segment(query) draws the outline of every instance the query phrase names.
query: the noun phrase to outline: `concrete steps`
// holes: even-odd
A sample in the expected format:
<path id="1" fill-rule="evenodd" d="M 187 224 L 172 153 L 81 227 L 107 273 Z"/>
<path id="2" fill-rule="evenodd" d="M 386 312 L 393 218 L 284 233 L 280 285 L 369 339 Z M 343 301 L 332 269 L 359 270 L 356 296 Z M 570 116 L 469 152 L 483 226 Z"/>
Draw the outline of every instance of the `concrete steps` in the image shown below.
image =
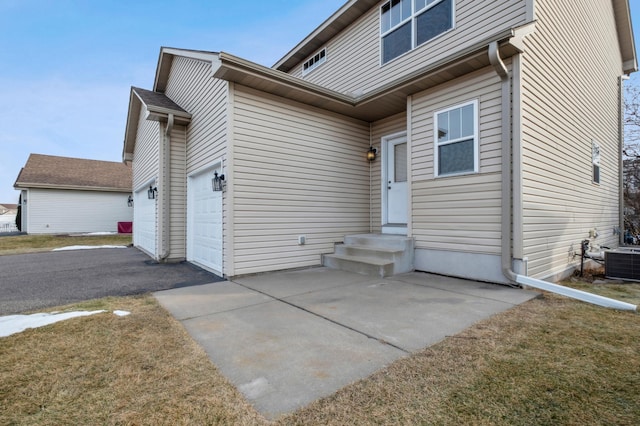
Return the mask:
<path id="1" fill-rule="evenodd" d="M 405 236 L 378 234 L 362 234 L 345 236 L 343 244 L 336 244 L 334 254 L 323 254 L 323 265 L 330 268 L 343 270 L 372 276 L 385 277 L 408 272 L 413 270 L 414 247 L 413 239 Z"/>

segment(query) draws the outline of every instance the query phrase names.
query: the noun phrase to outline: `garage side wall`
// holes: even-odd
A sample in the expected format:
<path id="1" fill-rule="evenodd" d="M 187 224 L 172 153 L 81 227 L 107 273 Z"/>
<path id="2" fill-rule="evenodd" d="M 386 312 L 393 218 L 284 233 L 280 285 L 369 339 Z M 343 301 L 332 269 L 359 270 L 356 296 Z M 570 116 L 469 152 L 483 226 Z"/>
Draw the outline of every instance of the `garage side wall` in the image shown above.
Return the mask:
<path id="1" fill-rule="evenodd" d="M 143 105 L 140 112 L 135 144 L 132 167 L 133 178 L 134 202 L 133 244 L 155 258 L 157 257 L 156 250 L 158 246 L 157 238 L 158 232 L 157 225 L 158 214 L 156 201 L 146 199 L 146 187 L 151 184 L 158 185 L 157 180 L 159 176 L 159 158 L 160 126 L 158 122 L 145 120 L 146 109 Z"/>
<path id="2" fill-rule="evenodd" d="M 346 234 L 369 232 L 369 164 L 365 157 L 369 144 L 369 124 L 316 109 L 241 86 L 234 85 L 234 142 L 233 163 L 230 167 L 233 191 L 233 232 L 234 262 L 231 274 L 238 275 L 316 265 L 321 264 L 321 254 L 333 252 L 335 243 L 341 241 Z M 299 244 L 300 235 L 306 238 L 305 244 Z"/>
<path id="3" fill-rule="evenodd" d="M 29 215 L 28 234 L 35 234 L 78 233 L 101 232 L 117 232 L 117 222 L 130 222 L 133 218 L 133 209 L 127 206 L 127 200 L 130 193 L 69 190 L 41 189 L 30 188 L 28 201 Z"/>

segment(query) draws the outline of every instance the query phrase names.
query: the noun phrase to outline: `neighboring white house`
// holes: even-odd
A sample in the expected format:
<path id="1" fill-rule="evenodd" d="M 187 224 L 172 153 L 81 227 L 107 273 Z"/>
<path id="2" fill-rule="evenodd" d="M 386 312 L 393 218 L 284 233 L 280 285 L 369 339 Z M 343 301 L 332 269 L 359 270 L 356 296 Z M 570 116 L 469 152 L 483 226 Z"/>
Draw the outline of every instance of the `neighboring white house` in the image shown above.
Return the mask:
<path id="1" fill-rule="evenodd" d="M 0 204 L 0 233 L 5 232 L 12 232 L 17 231 L 16 225 L 15 223 L 17 211 L 17 204 Z"/>
<path id="2" fill-rule="evenodd" d="M 118 222 L 131 222 L 133 218 L 132 203 L 128 201 L 131 194 L 131 167 L 121 163 L 35 154 L 31 154 L 14 184 L 14 188 L 21 191 L 21 205 L 22 231 L 31 234 L 81 233 L 98 232 L 118 232 Z"/>
<path id="3" fill-rule="evenodd" d="M 414 269 L 494 282 L 509 282 L 516 273 L 554 281 L 579 265 L 580 241 L 590 239 L 593 245 L 618 246 L 622 224 L 622 206 L 620 201 L 622 84 L 625 75 L 638 70 L 628 0 L 350 0 L 271 68 L 225 53 L 162 47 L 152 91 L 132 87 L 122 160 L 132 161 L 136 223 L 146 222 L 134 231 L 134 243 L 158 260 L 188 260 L 223 275 L 232 276 L 321 264 L 347 234 L 403 234 L 416 243 L 411 253 Z M 223 191 L 212 191 L 212 178 L 225 176 Z M 145 196 L 150 185 L 158 190 L 152 201 Z M 364 249 L 357 244 L 352 251 L 363 257 Z"/>

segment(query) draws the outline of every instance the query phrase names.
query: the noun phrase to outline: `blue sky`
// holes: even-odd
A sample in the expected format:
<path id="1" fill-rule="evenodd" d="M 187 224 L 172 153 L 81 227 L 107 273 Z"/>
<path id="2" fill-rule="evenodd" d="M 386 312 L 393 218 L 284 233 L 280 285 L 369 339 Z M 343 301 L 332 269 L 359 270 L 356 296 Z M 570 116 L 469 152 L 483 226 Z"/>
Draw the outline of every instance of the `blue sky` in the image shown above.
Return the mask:
<path id="1" fill-rule="evenodd" d="M 17 203 L 19 193 L 13 189 L 13 183 L 30 153 L 36 153 L 120 162 L 130 87 L 135 86 L 151 89 L 161 46 L 228 52 L 267 66 L 272 65 L 341 6 L 346 0 L 247 0 L 232 2 L 209 0 L 134 0 L 0 0 L 0 183 L 0 203 Z"/>
<path id="2" fill-rule="evenodd" d="M 17 203 L 18 195 L 12 185 L 30 153 L 34 153 L 114 161 L 120 161 L 130 86 L 152 89 L 160 46 L 228 52 L 267 66 L 271 66 L 342 5 L 346 0 L 287 0 L 222 2 L 213 0 L 134 0 L 0 0 L 0 195 L 0 203 Z M 640 0 L 631 0 L 634 28 L 640 31 Z M 631 81 L 640 85 L 640 77 L 637 72 Z M 636 46 L 640 46 L 640 40 L 636 32 Z"/>

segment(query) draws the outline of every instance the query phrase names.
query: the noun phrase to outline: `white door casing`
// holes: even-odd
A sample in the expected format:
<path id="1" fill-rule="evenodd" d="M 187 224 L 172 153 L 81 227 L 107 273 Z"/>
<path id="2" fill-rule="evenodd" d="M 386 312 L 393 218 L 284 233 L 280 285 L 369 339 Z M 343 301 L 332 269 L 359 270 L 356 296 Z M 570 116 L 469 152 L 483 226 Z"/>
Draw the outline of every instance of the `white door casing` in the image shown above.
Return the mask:
<path id="1" fill-rule="evenodd" d="M 187 260 L 210 271 L 222 276 L 223 272 L 223 228 L 222 224 L 223 210 L 223 195 L 222 191 L 214 192 L 212 188 L 212 179 L 216 170 L 221 175 L 221 167 L 219 163 L 216 166 L 197 171 L 187 177 Z"/>
<path id="2" fill-rule="evenodd" d="M 400 134 L 383 138 L 383 171 L 382 176 L 383 204 L 382 208 L 383 214 L 383 233 L 406 233 L 408 216 L 408 182 L 407 184 L 408 172 L 407 141 L 406 134 Z"/>

